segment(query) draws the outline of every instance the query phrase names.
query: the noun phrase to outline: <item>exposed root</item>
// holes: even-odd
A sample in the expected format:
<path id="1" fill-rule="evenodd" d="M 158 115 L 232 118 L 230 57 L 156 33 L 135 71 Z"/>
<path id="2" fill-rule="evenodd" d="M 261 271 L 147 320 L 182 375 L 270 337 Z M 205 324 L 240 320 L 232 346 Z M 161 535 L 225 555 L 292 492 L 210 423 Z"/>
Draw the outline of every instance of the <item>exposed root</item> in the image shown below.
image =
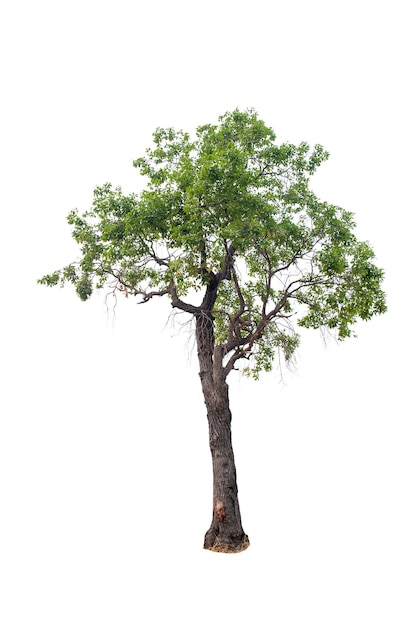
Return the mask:
<path id="1" fill-rule="evenodd" d="M 243 539 L 239 544 L 235 545 L 219 541 L 215 541 L 215 543 L 211 546 L 204 545 L 205 549 L 215 552 L 222 553 L 238 553 L 243 551 L 247 549 L 250 545 L 249 538 L 245 535 Z"/>

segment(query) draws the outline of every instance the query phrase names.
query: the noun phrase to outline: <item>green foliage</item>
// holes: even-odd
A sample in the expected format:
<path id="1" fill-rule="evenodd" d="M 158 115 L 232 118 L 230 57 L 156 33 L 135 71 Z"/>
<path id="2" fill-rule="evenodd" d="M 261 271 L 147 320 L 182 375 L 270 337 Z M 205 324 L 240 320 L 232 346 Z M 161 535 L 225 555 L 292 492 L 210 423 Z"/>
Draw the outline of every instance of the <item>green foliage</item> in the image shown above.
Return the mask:
<path id="1" fill-rule="evenodd" d="M 50 286 L 71 282 L 82 300 L 88 299 L 95 288 L 101 289 L 106 283 L 146 301 L 157 295 L 169 295 L 173 306 L 195 314 L 207 309 L 214 317 L 215 341 L 229 357 L 226 367 L 230 370 L 238 359 L 247 359 L 249 372 L 257 378 L 260 371 L 271 369 L 277 349 L 289 360 L 299 343 L 294 324 L 310 328 L 326 327 L 335 330 L 340 340 L 350 335 L 355 322 L 386 311 L 385 297 L 381 287 L 384 272 L 374 265 L 374 254 L 369 244 L 356 240 L 352 214 L 339 207 L 320 201 L 309 187 L 309 179 L 329 155 L 320 145 L 310 148 L 307 143 L 276 145 L 274 132 L 261 121 L 254 110 L 236 111 L 221 116 L 217 125 L 208 124 L 197 128 L 194 139 L 185 132 L 159 128 L 153 134 L 154 146 L 133 164 L 149 183 L 140 195 L 125 195 L 108 183 L 96 188 L 91 209 L 81 215 L 72 210 L 67 218 L 81 251 L 80 261 L 40 279 L 40 283 Z M 203 298 L 200 307 L 186 303 L 183 298 L 201 291 Z"/>

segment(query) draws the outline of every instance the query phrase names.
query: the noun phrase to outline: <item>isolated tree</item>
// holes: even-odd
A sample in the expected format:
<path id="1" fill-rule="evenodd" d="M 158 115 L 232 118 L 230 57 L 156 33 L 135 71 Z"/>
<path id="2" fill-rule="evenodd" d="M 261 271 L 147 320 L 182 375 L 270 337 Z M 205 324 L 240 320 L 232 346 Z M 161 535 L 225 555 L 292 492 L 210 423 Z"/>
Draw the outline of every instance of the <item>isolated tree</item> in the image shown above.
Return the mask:
<path id="1" fill-rule="evenodd" d="M 352 213 L 318 199 L 309 187 L 309 178 L 329 155 L 319 144 L 311 150 L 308 143 L 276 145 L 274 132 L 264 124 L 253 110 L 235 111 L 219 118 L 219 124 L 199 126 L 194 139 L 180 130 L 158 128 L 153 135 L 154 146 L 133 164 L 148 180 L 147 187 L 138 195 L 123 195 L 121 189 L 108 184 L 95 188 L 92 208 L 81 215 L 73 210 L 68 217 L 73 236 L 81 249 L 81 259 L 38 281 L 49 286 L 71 282 L 80 298 L 86 301 L 94 290 L 108 285 L 145 303 L 166 295 L 174 308 L 191 315 L 194 321 L 202 389 L 207 410 L 213 469 L 213 517 L 203 547 L 217 552 L 238 552 L 250 545 L 241 523 L 232 441 L 227 376 L 238 368 L 257 379 L 262 370 L 270 371 L 277 353 L 289 360 L 300 342 L 295 327 L 331 329 L 340 340 L 351 336 L 353 324 L 359 319 L 366 320 L 387 310 L 381 284 L 384 272 L 374 265 L 374 254 L 368 243 L 356 240 Z"/>

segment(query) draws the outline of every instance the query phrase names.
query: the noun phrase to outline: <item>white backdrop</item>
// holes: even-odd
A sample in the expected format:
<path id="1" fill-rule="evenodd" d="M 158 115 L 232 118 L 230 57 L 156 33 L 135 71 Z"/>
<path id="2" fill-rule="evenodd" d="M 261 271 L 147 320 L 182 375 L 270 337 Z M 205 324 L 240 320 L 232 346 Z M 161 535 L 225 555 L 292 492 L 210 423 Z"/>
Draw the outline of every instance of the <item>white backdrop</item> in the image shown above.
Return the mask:
<path id="1" fill-rule="evenodd" d="M 324 0 L 175 2 L 24 1 L 4 4 L 0 21 L 1 73 L 1 137 L 2 389 L 0 448 L 0 619 L 3 626 L 86 626 L 232 623 L 292 626 L 416 625 L 417 549 L 415 363 L 414 317 L 416 300 L 414 282 L 416 211 L 415 184 L 415 2 L 406 0 L 339 3 Z M 305 332 L 294 372 L 276 372 L 255 383 L 236 377 L 231 381 L 234 439 L 243 523 L 252 545 L 240 555 L 218 555 L 201 549 L 211 516 L 211 465 L 203 404 L 191 336 L 170 323 L 168 300 L 139 307 L 130 299 L 106 310 L 103 293 L 82 304 L 69 289 L 49 290 L 36 284 L 37 278 L 72 261 L 78 255 L 64 217 L 73 208 L 88 209 L 94 186 L 110 180 L 128 192 L 139 190 L 142 183 L 130 162 L 142 154 L 156 125 L 191 130 L 230 109 L 254 106 L 281 141 L 322 143 L 332 154 L 312 185 L 321 197 L 356 213 L 359 237 L 370 240 L 386 273 L 389 313 L 358 328 L 358 339 L 325 346 L 320 336 Z"/>

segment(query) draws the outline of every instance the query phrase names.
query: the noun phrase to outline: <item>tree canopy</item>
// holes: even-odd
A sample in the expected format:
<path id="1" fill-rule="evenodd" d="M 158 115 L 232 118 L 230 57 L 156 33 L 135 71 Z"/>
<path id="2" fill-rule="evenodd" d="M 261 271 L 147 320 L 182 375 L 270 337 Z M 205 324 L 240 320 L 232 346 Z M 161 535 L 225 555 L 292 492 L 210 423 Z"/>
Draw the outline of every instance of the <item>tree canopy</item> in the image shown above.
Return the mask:
<path id="1" fill-rule="evenodd" d="M 387 309 L 382 289 L 383 271 L 375 265 L 375 255 L 369 243 L 357 240 L 352 213 L 318 198 L 310 188 L 310 178 L 329 155 L 320 145 L 276 143 L 276 135 L 258 116 L 254 109 L 243 111 L 235 110 L 220 117 L 218 123 L 200 126 L 192 138 L 187 132 L 158 128 L 153 134 L 153 146 L 133 164 L 148 181 L 142 193 L 125 195 L 120 188 L 107 183 L 95 189 L 91 209 L 81 214 L 75 209 L 67 215 L 73 237 L 80 247 L 81 258 L 60 270 L 44 276 L 39 282 L 50 286 L 71 283 L 82 300 L 87 300 L 94 290 L 108 285 L 145 303 L 158 296 L 168 296 L 173 307 L 194 315 L 204 312 L 214 321 L 214 341 L 221 351 L 225 377 L 241 361 L 247 372 L 257 377 L 262 370 L 270 370 L 278 350 L 289 360 L 299 343 L 298 327 L 332 329 L 340 340 L 349 337 L 357 319 L 367 320 Z"/>

